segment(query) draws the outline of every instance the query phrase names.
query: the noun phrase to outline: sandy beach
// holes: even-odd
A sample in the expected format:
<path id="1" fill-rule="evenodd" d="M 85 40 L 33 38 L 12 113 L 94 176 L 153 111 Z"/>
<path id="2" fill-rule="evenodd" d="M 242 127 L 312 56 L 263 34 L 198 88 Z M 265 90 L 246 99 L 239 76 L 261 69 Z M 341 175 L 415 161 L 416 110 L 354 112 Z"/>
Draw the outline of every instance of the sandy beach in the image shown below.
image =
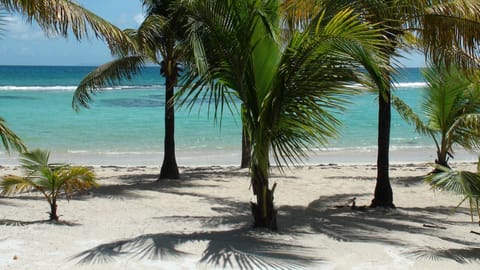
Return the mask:
<path id="1" fill-rule="evenodd" d="M 369 205 L 375 184 L 375 165 L 310 165 L 287 170 L 284 176 L 275 171 L 272 180 L 278 184 L 275 201 L 279 211 L 278 222 L 280 228 L 278 232 L 251 229 L 249 202 L 252 198 L 247 171 L 233 167 L 181 167 L 182 179 L 155 182 L 159 167 L 121 167 L 111 166 L 95 167 L 101 187 L 67 201 L 59 201 L 59 212 L 62 223 L 56 225 L 47 223 L 48 204 L 35 193 L 0 198 L 0 269 L 463 269 L 478 269 L 480 265 L 480 235 L 471 232 L 480 232 L 480 227 L 471 221 L 468 209 L 464 204 L 454 213 L 453 208 L 459 201 L 459 196 L 431 191 L 421 178 L 432 169 L 429 164 L 392 164 L 391 172 L 396 210 L 351 209 L 351 199 L 355 198 L 356 206 Z M 2 167 L 0 175 L 20 172 L 17 167 Z M 474 163 L 456 163 L 455 168 L 474 170 Z"/>

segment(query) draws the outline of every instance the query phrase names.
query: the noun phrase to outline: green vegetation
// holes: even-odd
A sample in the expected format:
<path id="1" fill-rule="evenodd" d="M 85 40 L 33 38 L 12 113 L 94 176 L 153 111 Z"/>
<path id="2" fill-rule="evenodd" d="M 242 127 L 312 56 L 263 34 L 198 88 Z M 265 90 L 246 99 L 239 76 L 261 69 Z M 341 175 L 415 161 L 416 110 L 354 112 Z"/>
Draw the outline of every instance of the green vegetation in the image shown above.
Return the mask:
<path id="1" fill-rule="evenodd" d="M 463 196 L 463 198 L 457 207 L 461 205 L 464 202 L 468 200 L 472 221 L 473 223 L 473 216 L 475 211 L 476 211 L 479 221 L 478 220 L 480 226 L 480 209 L 479 205 L 480 195 L 480 160 L 479 160 L 476 173 L 467 171 L 457 171 L 437 164 L 438 173 L 428 175 L 424 180 L 436 189 L 451 192 Z"/>
<path id="2" fill-rule="evenodd" d="M 276 211 L 273 204 L 275 185 L 270 186 L 269 179 L 272 152 L 277 166 L 301 160 L 311 146 L 325 145 L 330 137 L 334 137 L 339 123 L 332 112 L 344 109 L 346 97 L 354 91 L 347 85 L 356 82 L 363 83 L 363 75 L 356 69 L 363 64 L 374 70 L 378 59 L 372 52 L 379 44 L 379 31 L 373 30 L 369 24 L 360 22 L 351 10 L 344 10 L 327 19 L 322 12 L 301 31 L 292 29 L 287 40 L 283 41 L 280 36 L 282 29 L 279 1 L 261 1 L 257 0 L 239 1 L 204 1 L 190 1 L 188 8 L 191 19 L 192 44 L 196 55 L 196 65 L 191 70 L 191 78 L 196 84 L 192 87 L 184 88 L 182 93 L 190 103 L 205 98 L 217 106 L 222 106 L 233 97 L 237 97 L 243 104 L 241 115 L 244 126 L 252 146 L 252 156 L 250 167 L 252 188 L 257 201 L 251 204 L 255 227 L 277 228 Z"/>
<path id="3" fill-rule="evenodd" d="M 3 118 L 0 118 L 0 138 L 4 147 L 8 153 L 9 151 L 10 153 L 11 148 L 15 148 L 18 152 L 24 152 L 26 149 L 26 147 L 21 140 L 13 131 L 9 129 L 5 122 Z"/>
<path id="4" fill-rule="evenodd" d="M 399 100 L 395 100 L 396 106 L 403 117 L 415 126 L 417 131 L 422 134 L 431 136 L 437 149 L 437 158 L 434 162 L 446 168 L 450 167 L 448 163 L 449 158 L 454 156 L 453 146 L 458 145 L 468 150 L 478 150 L 480 147 L 480 82 L 478 74 L 470 76 L 454 67 L 447 68 L 443 66 L 429 68 L 423 73 L 428 85 L 428 87 L 422 109 L 425 121 Z"/>
<path id="5" fill-rule="evenodd" d="M 24 170 L 25 176 L 19 176 L 11 175 L 3 177 L 0 181 L 0 187 L 2 190 L 2 194 L 7 195 L 34 190 L 40 192 L 49 203 L 51 210 L 49 214 L 50 220 L 56 221 L 60 218 L 57 213 L 57 201 L 62 194 L 68 199 L 78 191 L 83 191 L 98 186 L 95 180 L 95 175 L 89 168 L 76 166 L 72 166 L 65 164 L 52 164 L 48 163 L 49 157 L 49 151 L 35 150 L 34 151 L 22 153 L 20 160 L 22 169 Z"/>
<path id="6" fill-rule="evenodd" d="M 134 49 L 134 45 L 130 40 L 122 31 L 112 24 L 83 7 L 75 1 L 65 0 L 47 0 L 37 1 L 15 0 L 0 0 L 0 4 L 3 5 L 7 12 L 17 12 L 26 17 L 27 21 L 31 23 L 35 21 L 49 37 L 59 35 L 65 37 L 72 35 L 78 40 L 82 40 L 88 38 L 93 35 L 94 37 L 103 39 L 113 51 L 119 53 L 116 49 L 120 48 L 117 44 L 122 44 L 122 49 L 130 50 Z"/>
<path id="7" fill-rule="evenodd" d="M 399 64 L 395 62 L 395 57 L 399 56 L 400 51 L 415 48 L 425 52 L 427 58 L 431 59 L 435 64 L 446 63 L 457 63 L 461 68 L 478 67 L 478 54 L 477 45 L 480 40 L 479 26 L 480 22 L 478 16 L 480 9 L 480 2 L 475 0 L 383 0 L 289 0 L 284 3 L 290 7 L 289 17 L 294 19 L 292 25 L 301 25 L 315 16 L 315 12 L 322 8 L 337 10 L 348 7 L 354 9 L 357 14 L 383 32 L 380 51 L 389 56 L 382 68 L 382 80 L 375 80 L 379 94 L 377 174 L 377 180 L 374 195 L 371 206 L 394 207 L 392 190 L 389 177 L 389 155 L 392 99 L 392 75 L 396 70 Z M 386 80 L 389 84 L 383 85 Z"/>

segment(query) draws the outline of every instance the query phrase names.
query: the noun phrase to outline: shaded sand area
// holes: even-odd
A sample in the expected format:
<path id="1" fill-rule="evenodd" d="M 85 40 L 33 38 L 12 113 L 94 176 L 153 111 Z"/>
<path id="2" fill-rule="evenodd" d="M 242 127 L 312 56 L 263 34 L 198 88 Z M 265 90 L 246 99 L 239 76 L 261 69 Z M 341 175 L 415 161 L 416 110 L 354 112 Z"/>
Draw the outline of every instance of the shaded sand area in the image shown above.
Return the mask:
<path id="1" fill-rule="evenodd" d="M 278 183 L 275 200 L 278 211 L 279 232 L 252 230 L 249 203 L 252 198 L 247 171 L 232 167 L 181 167 L 182 179 L 155 182 L 159 167 L 95 167 L 101 187 L 71 200 L 59 201 L 59 213 L 63 222 L 56 225 L 46 223 L 48 204 L 36 194 L 24 194 L 13 197 L 0 197 L 0 269 L 249 269 L 480 269 L 480 235 L 471 232 L 480 232 L 480 226 L 472 223 L 468 210 L 463 204 L 457 213 L 451 210 L 459 201 L 459 196 L 431 191 L 421 178 L 432 168 L 424 164 L 393 164 L 391 170 L 396 210 L 350 209 L 351 201 L 355 197 L 357 206 L 370 204 L 375 183 L 375 165 L 331 165 L 306 166 L 286 171 L 286 177 L 274 172 L 272 180 Z M 19 172 L 15 167 L 2 167 L 0 175 Z M 461 163 L 454 167 L 474 171 L 475 164 Z"/>

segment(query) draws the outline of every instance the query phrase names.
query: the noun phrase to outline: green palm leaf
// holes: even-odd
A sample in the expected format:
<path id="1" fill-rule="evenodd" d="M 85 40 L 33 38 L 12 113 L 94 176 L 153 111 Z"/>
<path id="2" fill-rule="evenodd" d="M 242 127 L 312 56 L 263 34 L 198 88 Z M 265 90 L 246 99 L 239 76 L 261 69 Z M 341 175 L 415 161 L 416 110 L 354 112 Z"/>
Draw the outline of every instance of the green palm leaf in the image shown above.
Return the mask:
<path id="1" fill-rule="evenodd" d="M 102 89 L 113 86 L 116 86 L 120 84 L 122 80 L 129 80 L 141 70 L 145 63 L 145 56 L 141 55 L 136 55 L 117 59 L 102 65 L 98 67 L 86 75 L 79 84 L 73 95 L 72 106 L 77 112 L 82 107 L 89 107 L 88 103 L 92 101 L 92 95 Z"/>
<path id="2" fill-rule="evenodd" d="M 18 12 L 27 17 L 27 20 L 31 22 L 35 20 L 47 35 L 61 35 L 65 37 L 72 33 L 78 40 L 89 37 L 88 32 L 89 30 L 93 31 L 95 37 L 100 38 L 107 42 L 113 53 L 120 54 L 125 54 L 135 49 L 135 43 L 119 29 L 105 20 L 73 1 L 65 0 L 30 1 L 20 0 L 0 0 L 0 4 L 3 4 L 6 10 L 10 12 Z"/>
<path id="3" fill-rule="evenodd" d="M 22 152 L 26 151 L 26 147 L 22 141 L 13 131 L 8 128 L 4 119 L 0 117 L 0 139 L 3 145 L 7 152 L 10 152 L 11 148 L 15 148 L 17 151 Z"/>
<path id="4" fill-rule="evenodd" d="M 465 201 L 469 202 L 470 210 L 472 217 L 473 222 L 473 213 L 475 209 L 478 214 L 479 222 L 480 225 L 480 211 L 479 207 L 480 193 L 480 170 L 476 173 L 465 171 L 457 171 L 453 170 L 443 167 L 439 166 L 438 168 L 441 172 L 427 176 L 425 179 L 426 182 L 430 184 L 433 188 L 445 191 L 452 192 L 459 195 L 463 197 L 459 205 Z"/>
<path id="5" fill-rule="evenodd" d="M 479 54 L 477 48 L 480 41 L 480 31 L 478 31 L 480 24 L 480 2 L 475 0 L 455 0 L 451 1 L 437 1 L 435 5 L 431 6 L 423 17 L 423 25 L 422 38 L 427 54 L 435 64 L 444 63 L 448 64 L 453 63 L 466 68 L 478 67 L 480 63 L 478 60 Z"/>

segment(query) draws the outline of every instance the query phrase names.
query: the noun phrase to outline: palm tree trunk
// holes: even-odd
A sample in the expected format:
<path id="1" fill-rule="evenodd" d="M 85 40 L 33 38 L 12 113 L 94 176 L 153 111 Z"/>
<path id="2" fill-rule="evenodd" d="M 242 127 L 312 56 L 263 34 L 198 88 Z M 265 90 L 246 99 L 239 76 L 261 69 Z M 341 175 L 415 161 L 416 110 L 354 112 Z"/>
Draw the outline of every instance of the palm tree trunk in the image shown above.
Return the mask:
<path id="1" fill-rule="evenodd" d="M 50 216 L 50 220 L 53 221 L 57 221 L 59 220 L 59 216 L 57 214 L 57 206 L 56 201 L 57 200 L 53 199 L 51 204 L 50 205 L 51 209 Z"/>
<path id="2" fill-rule="evenodd" d="M 261 154 L 260 158 L 256 157 L 252 157 L 254 161 L 251 170 L 251 180 L 253 192 L 256 197 L 256 203 L 251 202 L 251 208 L 254 220 L 254 227 L 267 228 L 273 230 L 277 230 L 277 219 L 276 221 L 277 211 L 274 207 L 274 202 L 273 204 L 275 184 L 272 189 L 269 189 L 268 171 L 269 165 L 269 160 L 261 157 L 268 157 L 268 146 L 266 149 L 266 156 Z"/>
<path id="3" fill-rule="evenodd" d="M 377 180 L 374 195 L 374 199 L 372 200 L 371 207 L 395 207 L 393 203 L 393 192 L 390 184 L 389 173 L 389 150 L 390 138 L 391 116 L 391 90 L 389 89 L 385 94 L 379 93 L 379 109 L 378 132 L 378 144 L 377 167 Z"/>
<path id="4" fill-rule="evenodd" d="M 247 168 L 250 166 L 251 158 L 251 142 L 249 136 L 246 129 L 246 125 L 244 124 L 246 120 L 242 118 L 242 150 L 241 163 L 240 167 L 243 168 Z M 245 113 L 246 108 L 244 103 L 242 103 L 241 108 L 241 115 L 243 116 Z"/>
<path id="5" fill-rule="evenodd" d="M 242 131 L 242 152 L 241 163 L 240 167 L 243 168 L 248 168 L 250 164 L 251 156 L 251 144 L 246 133 L 245 128 L 243 128 Z"/>
<path id="6" fill-rule="evenodd" d="M 177 69 L 176 64 L 172 61 L 167 61 L 164 65 L 163 69 L 165 73 L 166 86 L 165 101 L 165 127 L 164 150 L 164 157 L 163 162 L 160 173 L 159 179 L 179 179 L 179 172 L 176 160 L 175 153 L 175 143 L 174 136 L 175 126 L 174 103 L 173 105 L 174 88 L 177 80 Z"/>
<path id="7" fill-rule="evenodd" d="M 449 151 L 447 147 L 448 143 L 446 138 L 448 137 L 447 132 L 442 132 L 440 145 L 437 144 L 437 158 L 435 161 L 435 163 L 444 167 L 451 168 L 448 164 L 448 159 Z M 440 170 L 436 169 L 435 168 L 434 172 L 440 172 Z"/>

